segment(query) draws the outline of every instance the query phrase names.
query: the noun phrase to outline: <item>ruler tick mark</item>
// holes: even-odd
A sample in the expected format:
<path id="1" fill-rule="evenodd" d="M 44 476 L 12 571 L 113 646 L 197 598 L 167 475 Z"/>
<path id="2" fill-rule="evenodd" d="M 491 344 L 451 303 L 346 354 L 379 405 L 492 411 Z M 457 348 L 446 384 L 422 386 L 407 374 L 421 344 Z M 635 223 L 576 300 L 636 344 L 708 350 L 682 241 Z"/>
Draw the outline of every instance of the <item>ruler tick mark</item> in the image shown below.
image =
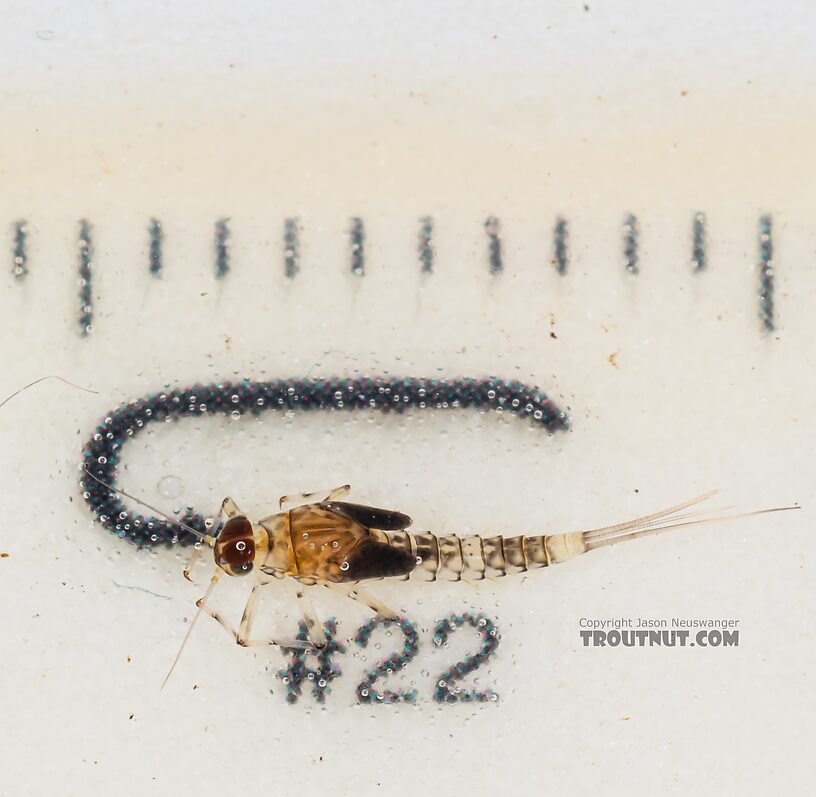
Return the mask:
<path id="1" fill-rule="evenodd" d="M 562 276 L 566 274 L 568 267 L 568 251 L 567 247 L 568 237 L 568 223 L 563 217 L 558 217 L 553 228 L 553 252 L 554 254 L 553 263 L 558 274 Z"/>
<path id="2" fill-rule="evenodd" d="M 351 220 L 350 238 L 351 244 L 351 273 L 357 276 L 363 276 L 365 272 L 364 245 L 365 241 L 365 231 L 364 224 L 361 218 L 354 216 Z"/>
<path id="3" fill-rule="evenodd" d="M 772 217 L 766 214 L 759 219 L 759 261 L 760 289 L 759 293 L 760 309 L 760 316 L 764 330 L 771 333 L 775 329 L 774 308 L 774 275 L 772 225 Z"/>
<path id="4" fill-rule="evenodd" d="M 289 279 L 293 279 L 300 270 L 299 237 L 299 220 L 296 218 L 286 218 L 284 221 L 284 266 L 285 276 Z"/>
<path id="5" fill-rule="evenodd" d="M 79 223 L 79 238 L 78 242 L 79 260 L 80 306 L 78 317 L 80 332 L 81 336 L 87 336 L 92 332 L 93 310 L 92 281 L 93 252 L 92 245 L 92 232 L 90 223 L 85 219 L 81 219 Z"/>
<path id="6" fill-rule="evenodd" d="M 215 275 L 216 279 L 223 279 L 230 270 L 230 230 L 227 218 L 220 218 L 215 225 Z"/>
<path id="7" fill-rule="evenodd" d="M 705 214 L 701 212 L 697 212 L 693 217 L 692 228 L 692 253 L 691 264 L 693 272 L 698 273 L 705 270 L 707 266 L 706 247 L 706 218 Z"/>
<path id="8" fill-rule="evenodd" d="M 638 238 L 639 234 L 638 221 L 636 216 L 630 213 L 625 217 L 623 230 L 624 236 L 624 264 L 627 271 L 631 274 L 635 275 L 639 274 L 639 269 Z"/>
<path id="9" fill-rule="evenodd" d="M 500 236 L 500 222 L 498 218 L 494 216 L 490 216 L 485 220 L 484 224 L 489 240 L 488 258 L 489 262 L 489 270 L 491 274 L 497 274 L 503 271 L 502 243 Z"/>
<path id="10" fill-rule="evenodd" d="M 420 226 L 418 250 L 422 273 L 431 274 L 434 269 L 434 255 L 433 242 L 434 220 L 431 216 L 426 216 L 419 219 Z"/>
<path id="11" fill-rule="evenodd" d="M 154 217 L 150 221 L 148 229 L 150 241 L 149 246 L 149 269 L 151 274 L 155 277 L 161 277 L 163 270 L 163 256 L 162 252 L 163 236 L 163 230 L 160 221 Z"/>
<path id="12" fill-rule="evenodd" d="M 27 223 L 23 220 L 17 220 L 13 226 L 13 273 L 16 279 L 21 280 L 27 275 L 28 271 L 27 264 L 28 260 L 27 251 Z"/>

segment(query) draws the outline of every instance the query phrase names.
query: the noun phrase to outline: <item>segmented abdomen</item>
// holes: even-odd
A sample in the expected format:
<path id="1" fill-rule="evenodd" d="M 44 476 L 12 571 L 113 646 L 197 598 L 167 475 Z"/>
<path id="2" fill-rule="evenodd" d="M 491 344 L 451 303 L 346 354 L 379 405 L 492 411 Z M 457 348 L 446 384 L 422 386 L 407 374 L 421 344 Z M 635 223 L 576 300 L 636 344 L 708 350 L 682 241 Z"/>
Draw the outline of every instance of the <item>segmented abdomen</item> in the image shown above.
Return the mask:
<path id="1" fill-rule="evenodd" d="M 545 536 L 484 537 L 475 535 L 461 537 L 454 535 L 436 535 L 431 533 L 411 534 L 407 532 L 372 532 L 379 540 L 406 551 L 416 558 L 417 566 L 406 578 L 429 581 L 442 580 L 454 581 L 493 578 L 547 566 L 551 560 Z"/>

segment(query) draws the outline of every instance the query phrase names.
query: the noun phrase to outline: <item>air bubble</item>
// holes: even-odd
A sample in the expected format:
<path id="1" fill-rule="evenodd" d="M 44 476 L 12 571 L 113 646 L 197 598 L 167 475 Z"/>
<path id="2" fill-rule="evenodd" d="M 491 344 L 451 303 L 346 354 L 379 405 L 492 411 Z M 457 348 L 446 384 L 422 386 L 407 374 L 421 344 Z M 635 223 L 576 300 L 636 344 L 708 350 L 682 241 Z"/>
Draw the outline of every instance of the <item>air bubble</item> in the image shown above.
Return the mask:
<path id="1" fill-rule="evenodd" d="M 184 487 L 184 483 L 180 477 L 173 475 L 166 475 L 160 479 L 156 486 L 158 491 L 164 498 L 176 498 L 182 494 Z"/>

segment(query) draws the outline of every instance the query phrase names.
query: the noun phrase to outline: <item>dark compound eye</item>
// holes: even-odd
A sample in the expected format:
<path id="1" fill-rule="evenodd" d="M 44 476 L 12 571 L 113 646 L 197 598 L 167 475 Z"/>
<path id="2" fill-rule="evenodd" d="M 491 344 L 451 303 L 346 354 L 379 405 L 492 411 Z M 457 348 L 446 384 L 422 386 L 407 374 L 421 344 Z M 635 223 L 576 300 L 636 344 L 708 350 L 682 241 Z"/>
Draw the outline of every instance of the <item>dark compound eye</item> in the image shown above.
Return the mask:
<path id="1" fill-rule="evenodd" d="M 252 562 L 254 555 L 254 545 L 252 541 L 241 540 L 237 542 L 225 545 L 220 552 L 220 558 L 224 564 L 228 564 L 237 567 Z"/>

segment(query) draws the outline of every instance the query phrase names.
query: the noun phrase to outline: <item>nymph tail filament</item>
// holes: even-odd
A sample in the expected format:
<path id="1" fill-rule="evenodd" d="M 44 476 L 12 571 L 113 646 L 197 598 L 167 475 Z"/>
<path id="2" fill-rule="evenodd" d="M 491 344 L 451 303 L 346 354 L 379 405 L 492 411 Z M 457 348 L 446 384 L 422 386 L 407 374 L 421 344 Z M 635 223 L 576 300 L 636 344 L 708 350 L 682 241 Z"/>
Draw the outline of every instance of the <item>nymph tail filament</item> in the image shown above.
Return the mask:
<path id="1" fill-rule="evenodd" d="M 801 508 L 798 504 L 723 515 L 710 515 L 711 510 L 683 514 L 679 514 L 683 509 L 700 504 L 717 494 L 719 490 L 713 490 L 700 496 L 665 510 L 630 521 L 611 526 L 583 532 L 583 542 L 587 551 L 642 537 L 660 534 L 668 530 L 752 517 L 757 515 Z"/>

